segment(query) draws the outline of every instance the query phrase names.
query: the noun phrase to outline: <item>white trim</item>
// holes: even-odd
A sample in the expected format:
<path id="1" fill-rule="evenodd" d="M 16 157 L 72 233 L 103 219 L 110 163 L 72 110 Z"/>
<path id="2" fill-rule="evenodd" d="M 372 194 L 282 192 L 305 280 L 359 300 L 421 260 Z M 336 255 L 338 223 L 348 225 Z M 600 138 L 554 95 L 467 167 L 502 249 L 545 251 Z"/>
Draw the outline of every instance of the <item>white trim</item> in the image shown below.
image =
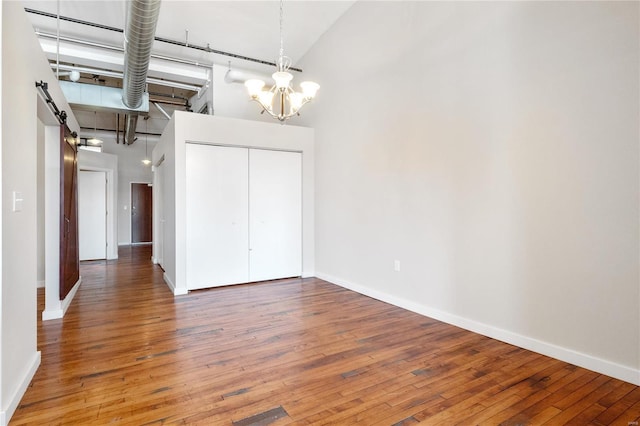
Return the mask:
<path id="1" fill-rule="evenodd" d="M 106 210 L 105 214 L 106 220 L 105 234 L 107 246 L 105 252 L 106 260 L 114 260 L 118 259 L 118 249 L 119 243 L 116 245 L 117 235 L 117 187 L 116 183 L 117 174 L 117 170 L 108 168 L 89 165 L 84 165 L 78 168 L 78 171 L 83 171 L 104 172 L 106 181 L 106 202 L 105 204 Z"/>
<path id="2" fill-rule="evenodd" d="M 153 182 L 137 181 L 130 181 L 129 184 L 129 223 L 130 227 L 129 231 L 129 244 L 131 245 L 150 244 L 154 243 L 152 241 L 144 242 L 134 243 L 132 238 L 133 234 L 133 216 L 131 213 L 133 205 L 132 204 L 133 199 L 132 198 L 132 184 L 146 184 L 151 187 L 153 187 Z M 153 218 L 153 196 L 152 199 L 152 212 L 151 214 Z M 153 238 L 153 228 L 152 230 L 152 240 Z"/>
<path id="3" fill-rule="evenodd" d="M 175 285 L 168 276 L 165 271 L 165 273 L 163 273 L 163 279 L 168 286 L 171 290 L 174 295 L 175 296 L 188 294 L 188 290 L 185 288 L 177 289 Z"/>
<path id="4" fill-rule="evenodd" d="M 3 90 L 3 54 L 2 50 L 3 40 L 3 34 L 4 32 L 0 30 L 0 196 L 4 196 L 6 199 L 6 195 L 2 190 L 3 179 L 2 178 L 2 157 L 3 145 L 8 141 L 4 141 L 3 136 L 3 126 L 4 120 L 2 96 Z M 5 399 L 3 393 L 2 385 L 4 382 L 3 375 L 1 366 L 4 364 L 3 358 L 4 338 L 1 326 L 0 329 L 0 426 L 4 426 L 9 422 L 5 412 L 1 409 L 2 403 Z M 3 267 L 2 256 L 0 255 L 0 289 L 4 287 L 4 283 L 2 279 L 3 271 Z M 3 234 L 2 230 L 2 226 L 0 226 L 0 253 L 2 253 L 3 246 L 2 241 Z M 0 23 L 3 23 L 3 12 L 4 4 L 0 4 Z M 0 310 L 4 304 L 3 292 L 0 290 Z M 2 213 L 2 209 L 0 209 L 0 224 L 3 220 Z"/>
<path id="5" fill-rule="evenodd" d="M 45 288 L 45 280 L 38 280 L 36 283 L 36 287 L 39 288 Z"/>
<path id="6" fill-rule="evenodd" d="M 44 309 L 42 313 L 42 320 L 44 321 L 58 319 L 62 318 L 68 309 L 73 299 L 79 288 L 82 281 L 82 277 L 80 277 L 74 286 L 69 292 L 65 298 L 57 305 L 57 309 Z"/>
<path id="7" fill-rule="evenodd" d="M 69 292 L 65 298 L 62 302 L 62 305 L 63 317 L 70 305 L 82 282 L 82 277 L 80 276 L 78 280 L 74 286 Z"/>
<path id="8" fill-rule="evenodd" d="M 64 313 L 62 309 L 46 309 L 42 311 L 42 321 L 54 320 L 55 319 L 60 319 L 63 317 Z"/>
<path id="9" fill-rule="evenodd" d="M 19 386 L 15 390 L 9 401 L 6 411 L 0 411 L 0 425 L 6 426 L 13 415 L 37 370 L 41 362 L 41 351 L 36 351 L 25 374 L 22 379 Z"/>
<path id="10" fill-rule="evenodd" d="M 435 309 L 430 307 L 376 290 L 327 274 L 319 272 L 315 275 L 321 279 L 370 297 L 449 324 L 538 353 L 625 381 L 635 385 L 640 385 L 640 369 L 635 369 L 580 352 L 506 330 L 483 323 Z"/>

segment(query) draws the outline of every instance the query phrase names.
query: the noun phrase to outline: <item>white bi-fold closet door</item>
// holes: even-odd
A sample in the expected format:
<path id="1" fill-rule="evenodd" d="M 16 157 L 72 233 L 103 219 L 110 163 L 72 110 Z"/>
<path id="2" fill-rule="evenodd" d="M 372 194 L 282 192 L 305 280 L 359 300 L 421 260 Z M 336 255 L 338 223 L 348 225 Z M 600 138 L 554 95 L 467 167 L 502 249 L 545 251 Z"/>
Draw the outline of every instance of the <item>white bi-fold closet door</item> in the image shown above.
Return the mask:
<path id="1" fill-rule="evenodd" d="M 197 144 L 186 144 L 186 195 L 187 257 L 186 268 L 187 288 L 195 289 L 297 276 L 301 276 L 302 252 L 302 184 L 301 153 Z"/>

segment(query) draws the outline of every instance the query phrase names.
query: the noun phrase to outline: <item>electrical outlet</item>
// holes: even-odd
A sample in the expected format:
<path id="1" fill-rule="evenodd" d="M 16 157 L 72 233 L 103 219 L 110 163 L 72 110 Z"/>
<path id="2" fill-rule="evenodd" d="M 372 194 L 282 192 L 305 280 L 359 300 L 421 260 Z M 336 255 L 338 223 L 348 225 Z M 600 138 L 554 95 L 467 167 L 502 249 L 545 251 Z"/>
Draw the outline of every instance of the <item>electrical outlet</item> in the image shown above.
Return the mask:
<path id="1" fill-rule="evenodd" d="M 395 260 L 394 263 L 394 271 L 399 272 L 400 270 L 400 262 L 399 260 Z"/>
<path id="2" fill-rule="evenodd" d="M 22 211 L 23 204 L 23 200 L 22 193 L 17 191 L 13 191 L 13 209 L 12 207 L 13 212 L 18 212 Z"/>

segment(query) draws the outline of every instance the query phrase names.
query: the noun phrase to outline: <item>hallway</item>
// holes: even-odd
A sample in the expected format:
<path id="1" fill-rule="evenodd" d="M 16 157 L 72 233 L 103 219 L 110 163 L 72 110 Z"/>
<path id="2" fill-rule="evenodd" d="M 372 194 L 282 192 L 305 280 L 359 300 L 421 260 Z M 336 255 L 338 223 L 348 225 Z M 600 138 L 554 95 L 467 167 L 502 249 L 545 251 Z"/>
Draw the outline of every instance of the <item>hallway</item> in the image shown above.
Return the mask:
<path id="1" fill-rule="evenodd" d="M 38 340 L 43 362 L 10 424 L 196 424 L 211 425 L 324 424 L 405 425 L 421 422 L 428 424 L 583 424 L 628 424 L 640 418 L 640 388 L 632 385 L 420 316 L 317 279 L 293 279 L 197 291 L 175 298 L 162 280 L 162 270 L 150 262 L 150 246 L 121 247 L 118 261 L 94 261 L 81 264 L 83 283 L 64 319 L 38 323 Z"/>

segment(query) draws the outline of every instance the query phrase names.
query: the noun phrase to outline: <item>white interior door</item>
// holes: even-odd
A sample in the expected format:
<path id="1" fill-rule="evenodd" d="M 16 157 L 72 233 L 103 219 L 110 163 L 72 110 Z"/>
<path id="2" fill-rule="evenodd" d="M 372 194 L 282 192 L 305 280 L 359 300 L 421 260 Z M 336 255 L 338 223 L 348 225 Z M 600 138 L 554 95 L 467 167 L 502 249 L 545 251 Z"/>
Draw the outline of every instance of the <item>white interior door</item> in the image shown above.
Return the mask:
<path id="1" fill-rule="evenodd" d="M 302 267 L 302 153 L 250 149 L 249 154 L 249 188 L 250 254 L 249 281 L 255 281 L 300 276 Z"/>
<path id="2" fill-rule="evenodd" d="M 186 145 L 186 203 L 187 249 L 186 276 L 188 289 L 194 289 L 249 282 L 248 245 L 248 149 L 191 144 Z"/>
<path id="3" fill-rule="evenodd" d="M 78 177 L 78 200 L 79 222 L 79 260 L 106 259 L 106 173 L 98 171 L 80 171 Z"/>

